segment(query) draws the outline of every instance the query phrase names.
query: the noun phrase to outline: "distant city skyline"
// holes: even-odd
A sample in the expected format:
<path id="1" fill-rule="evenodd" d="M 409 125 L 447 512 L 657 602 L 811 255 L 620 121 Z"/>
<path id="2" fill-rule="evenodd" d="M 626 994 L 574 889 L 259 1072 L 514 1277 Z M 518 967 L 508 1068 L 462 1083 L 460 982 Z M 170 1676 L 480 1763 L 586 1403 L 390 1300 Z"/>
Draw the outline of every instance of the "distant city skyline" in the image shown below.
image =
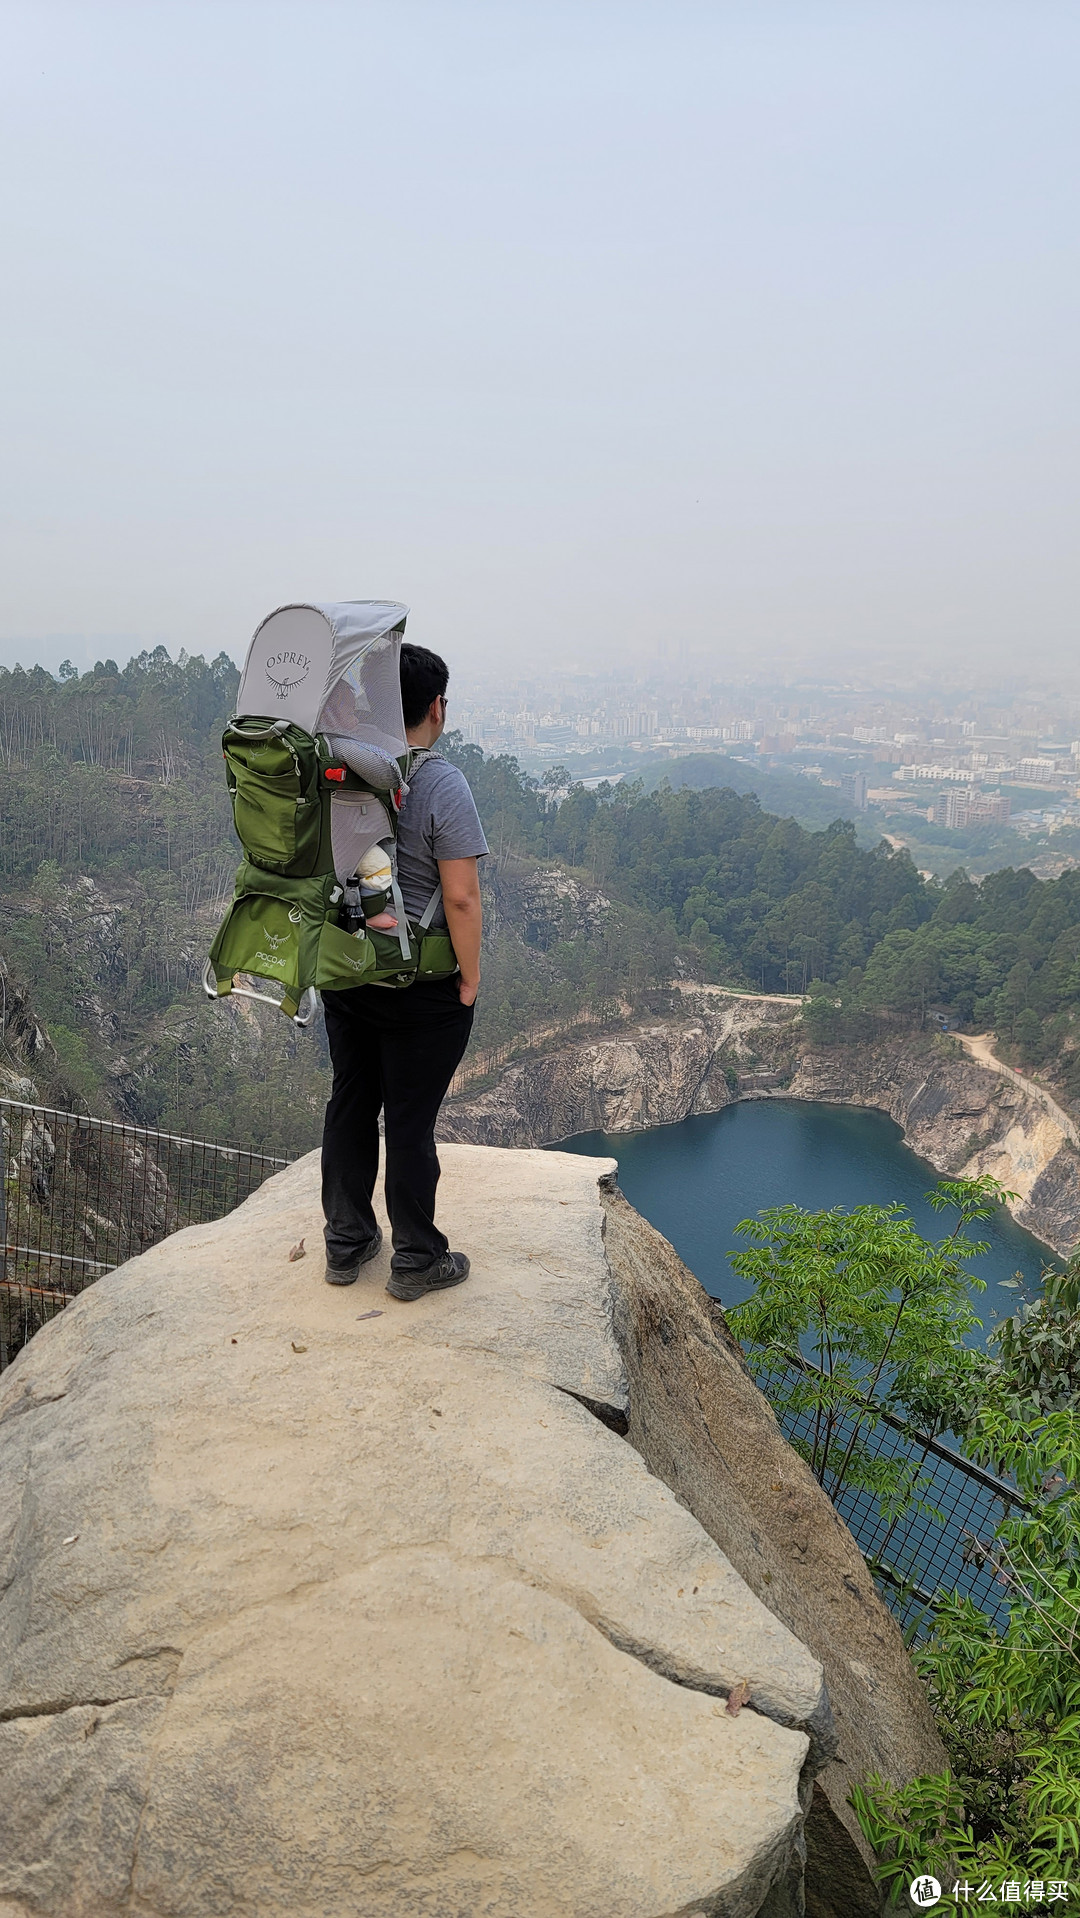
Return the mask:
<path id="1" fill-rule="evenodd" d="M 1015 658 L 1010 669 L 997 665 L 963 667 L 945 662 L 883 662 L 875 672 L 871 662 L 836 661 L 815 671 L 813 661 L 802 664 L 758 658 L 755 668 L 704 652 L 675 663 L 663 654 L 633 656 L 623 659 L 562 662 L 555 658 L 467 662 L 449 649 L 450 678 L 459 702 L 463 691 L 472 701 L 496 690 L 504 701 L 515 687 L 554 687 L 572 683 L 600 682 L 621 685 L 627 694 L 647 683 L 673 694 L 692 686 L 725 686 L 755 693 L 836 694 L 861 699 L 908 700 L 915 708 L 935 699 L 1080 704 L 1080 658 L 1069 657 L 1049 668 L 1024 668 L 1022 657 Z M 41 666 L 55 677 L 66 663 L 81 674 L 110 659 L 121 669 L 133 659 L 162 645 L 173 660 L 199 653 L 209 659 L 224 651 L 238 666 L 242 665 L 250 634 L 236 644 L 179 647 L 161 632 L 142 639 L 129 634 L 49 634 L 37 639 L 22 637 L 0 642 L 0 671 Z"/>
<path id="2" fill-rule="evenodd" d="M 667 644 L 726 672 L 1022 674 L 1073 683 L 1080 578 L 1074 503 L 1080 442 L 1074 185 L 1080 157 L 1080 14 L 1070 0 L 881 1 L 781 0 L 753 9 L 730 0 L 550 0 L 542 9 L 482 0 L 229 0 L 8 0 L 0 130 L 5 177 L 4 460 L 0 475 L 0 665 L 123 656 L 156 645 L 239 658 L 258 619 L 288 599 L 394 596 L 413 607 L 409 633 L 470 675 L 532 660 L 632 669 Z"/>

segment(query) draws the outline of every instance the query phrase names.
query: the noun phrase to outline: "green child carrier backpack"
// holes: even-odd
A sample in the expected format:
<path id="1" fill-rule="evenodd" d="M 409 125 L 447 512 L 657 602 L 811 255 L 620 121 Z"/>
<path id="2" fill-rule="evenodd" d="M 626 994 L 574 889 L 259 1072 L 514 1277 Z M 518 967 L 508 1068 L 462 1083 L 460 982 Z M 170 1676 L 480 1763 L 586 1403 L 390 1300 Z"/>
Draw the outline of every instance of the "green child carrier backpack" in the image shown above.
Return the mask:
<path id="1" fill-rule="evenodd" d="M 433 753 L 409 752 L 401 707 L 399 655 L 407 608 L 392 602 L 348 602 L 280 607 L 259 625 L 248 650 L 233 718 L 222 739 L 235 826 L 244 854 L 231 904 L 211 948 L 203 983 L 211 999 L 234 992 L 276 1005 L 299 1025 L 311 1023 L 317 991 L 366 984 L 400 987 L 455 974 L 458 964 L 447 930 L 431 926 L 442 892 L 437 887 L 418 922 L 408 920 L 395 873 L 396 818 L 412 771 Z M 390 871 L 389 896 L 364 899 L 368 919 L 392 901 L 397 930 L 379 930 L 365 923 L 356 869 L 375 846 L 387 849 Z M 235 982 L 238 974 L 282 987 L 281 998 Z"/>

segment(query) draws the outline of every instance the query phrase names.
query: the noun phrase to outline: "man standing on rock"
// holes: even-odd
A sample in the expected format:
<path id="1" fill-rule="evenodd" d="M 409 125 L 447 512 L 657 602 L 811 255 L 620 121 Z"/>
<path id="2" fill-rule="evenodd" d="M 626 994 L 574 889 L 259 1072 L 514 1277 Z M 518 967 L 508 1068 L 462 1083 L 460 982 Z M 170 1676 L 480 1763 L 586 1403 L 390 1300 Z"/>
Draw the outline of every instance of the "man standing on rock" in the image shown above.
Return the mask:
<path id="1" fill-rule="evenodd" d="M 477 861 L 489 851 L 468 783 L 461 771 L 437 754 L 417 767 L 399 816 L 397 836 L 398 879 L 409 919 L 418 921 L 439 883 L 443 901 L 432 922 L 448 929 L 460 969 L 453 978 L 421 981 L 401 990 L 369 984 L 322 994 L 334 1079 L 324 1123 L 322 1163 L 327 1283 L 351 1285 L 383 1242 L 372 1205 L 379 1160 L 378 1115 L 385 1114 L 385 1196 L 394 1242 L 388 1293 L 408 1302 L 462 1282 L 469 1275 L 469 1258 L 452 1250 L 433 1219 L 440 1168 L 433 1134 L 439 1109 L 469 1039 L 479 985 L 482 918 Z M 445 728 L 449 670 L 441 658 L 424 647 L 403 643 L 400 656 L 403 717 L 410 748 L 431 750 Z"/>

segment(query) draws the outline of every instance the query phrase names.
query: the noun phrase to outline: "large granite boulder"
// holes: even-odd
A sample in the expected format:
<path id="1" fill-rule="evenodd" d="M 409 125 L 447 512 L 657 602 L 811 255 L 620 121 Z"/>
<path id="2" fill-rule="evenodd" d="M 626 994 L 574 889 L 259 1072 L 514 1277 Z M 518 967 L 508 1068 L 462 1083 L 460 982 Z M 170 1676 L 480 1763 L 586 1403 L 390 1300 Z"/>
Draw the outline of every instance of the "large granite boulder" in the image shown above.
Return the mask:
<path id="1" fill-rule="evenodd" d="M 385 1295 L 386 1254 L 350 1289 L 323 1284 L 315 1155 L 272 1180 L 226 1221 L 182 1232 L 100 1282 L 30 1343 L 0 1385 L 0 1918 L 691 1918 L 796 1912 L 801 1896 L 803 1801 L 831 1745 L 821 1665 L 746 1584 L 720 1549 L 624 1437 L 628 1387 L 615 1338 L 595 1160 L 457 1145 L 444 1150 L 443 1217 L 475 1266 L 464 1288 L 409 1306 Z M 304 1237 L 311 1256 L 290 1263 L 289 1248 Z"/>

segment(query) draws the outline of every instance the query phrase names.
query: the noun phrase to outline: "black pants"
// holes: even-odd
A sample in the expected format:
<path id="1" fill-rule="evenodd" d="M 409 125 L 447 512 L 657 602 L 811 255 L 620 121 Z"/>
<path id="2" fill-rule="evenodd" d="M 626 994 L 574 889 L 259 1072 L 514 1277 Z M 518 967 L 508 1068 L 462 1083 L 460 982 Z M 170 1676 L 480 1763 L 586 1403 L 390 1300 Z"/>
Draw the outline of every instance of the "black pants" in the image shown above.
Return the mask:
<path id="1" fill-rule="evenodd" d="M 385 1196 L 392 1229 L 394 1270 L 423 1270 L 447 1252 L 448 1242 L 433 1221 L 440 1168 L 433 1133 L 440 1105 L 467 1045 L 475 1014 L 460 1002 L 457 978 L 397 989 L 363 986 L 322 995 L 334 1078 L 324 1124 L 322 1152 L 322 1187 L 327 1255 L 332 1263 L 343 1264 L 372 1241 L 378 1228 L 372 1205 L 379 1160 L 378 1114 L 385 1113 Z"/>

